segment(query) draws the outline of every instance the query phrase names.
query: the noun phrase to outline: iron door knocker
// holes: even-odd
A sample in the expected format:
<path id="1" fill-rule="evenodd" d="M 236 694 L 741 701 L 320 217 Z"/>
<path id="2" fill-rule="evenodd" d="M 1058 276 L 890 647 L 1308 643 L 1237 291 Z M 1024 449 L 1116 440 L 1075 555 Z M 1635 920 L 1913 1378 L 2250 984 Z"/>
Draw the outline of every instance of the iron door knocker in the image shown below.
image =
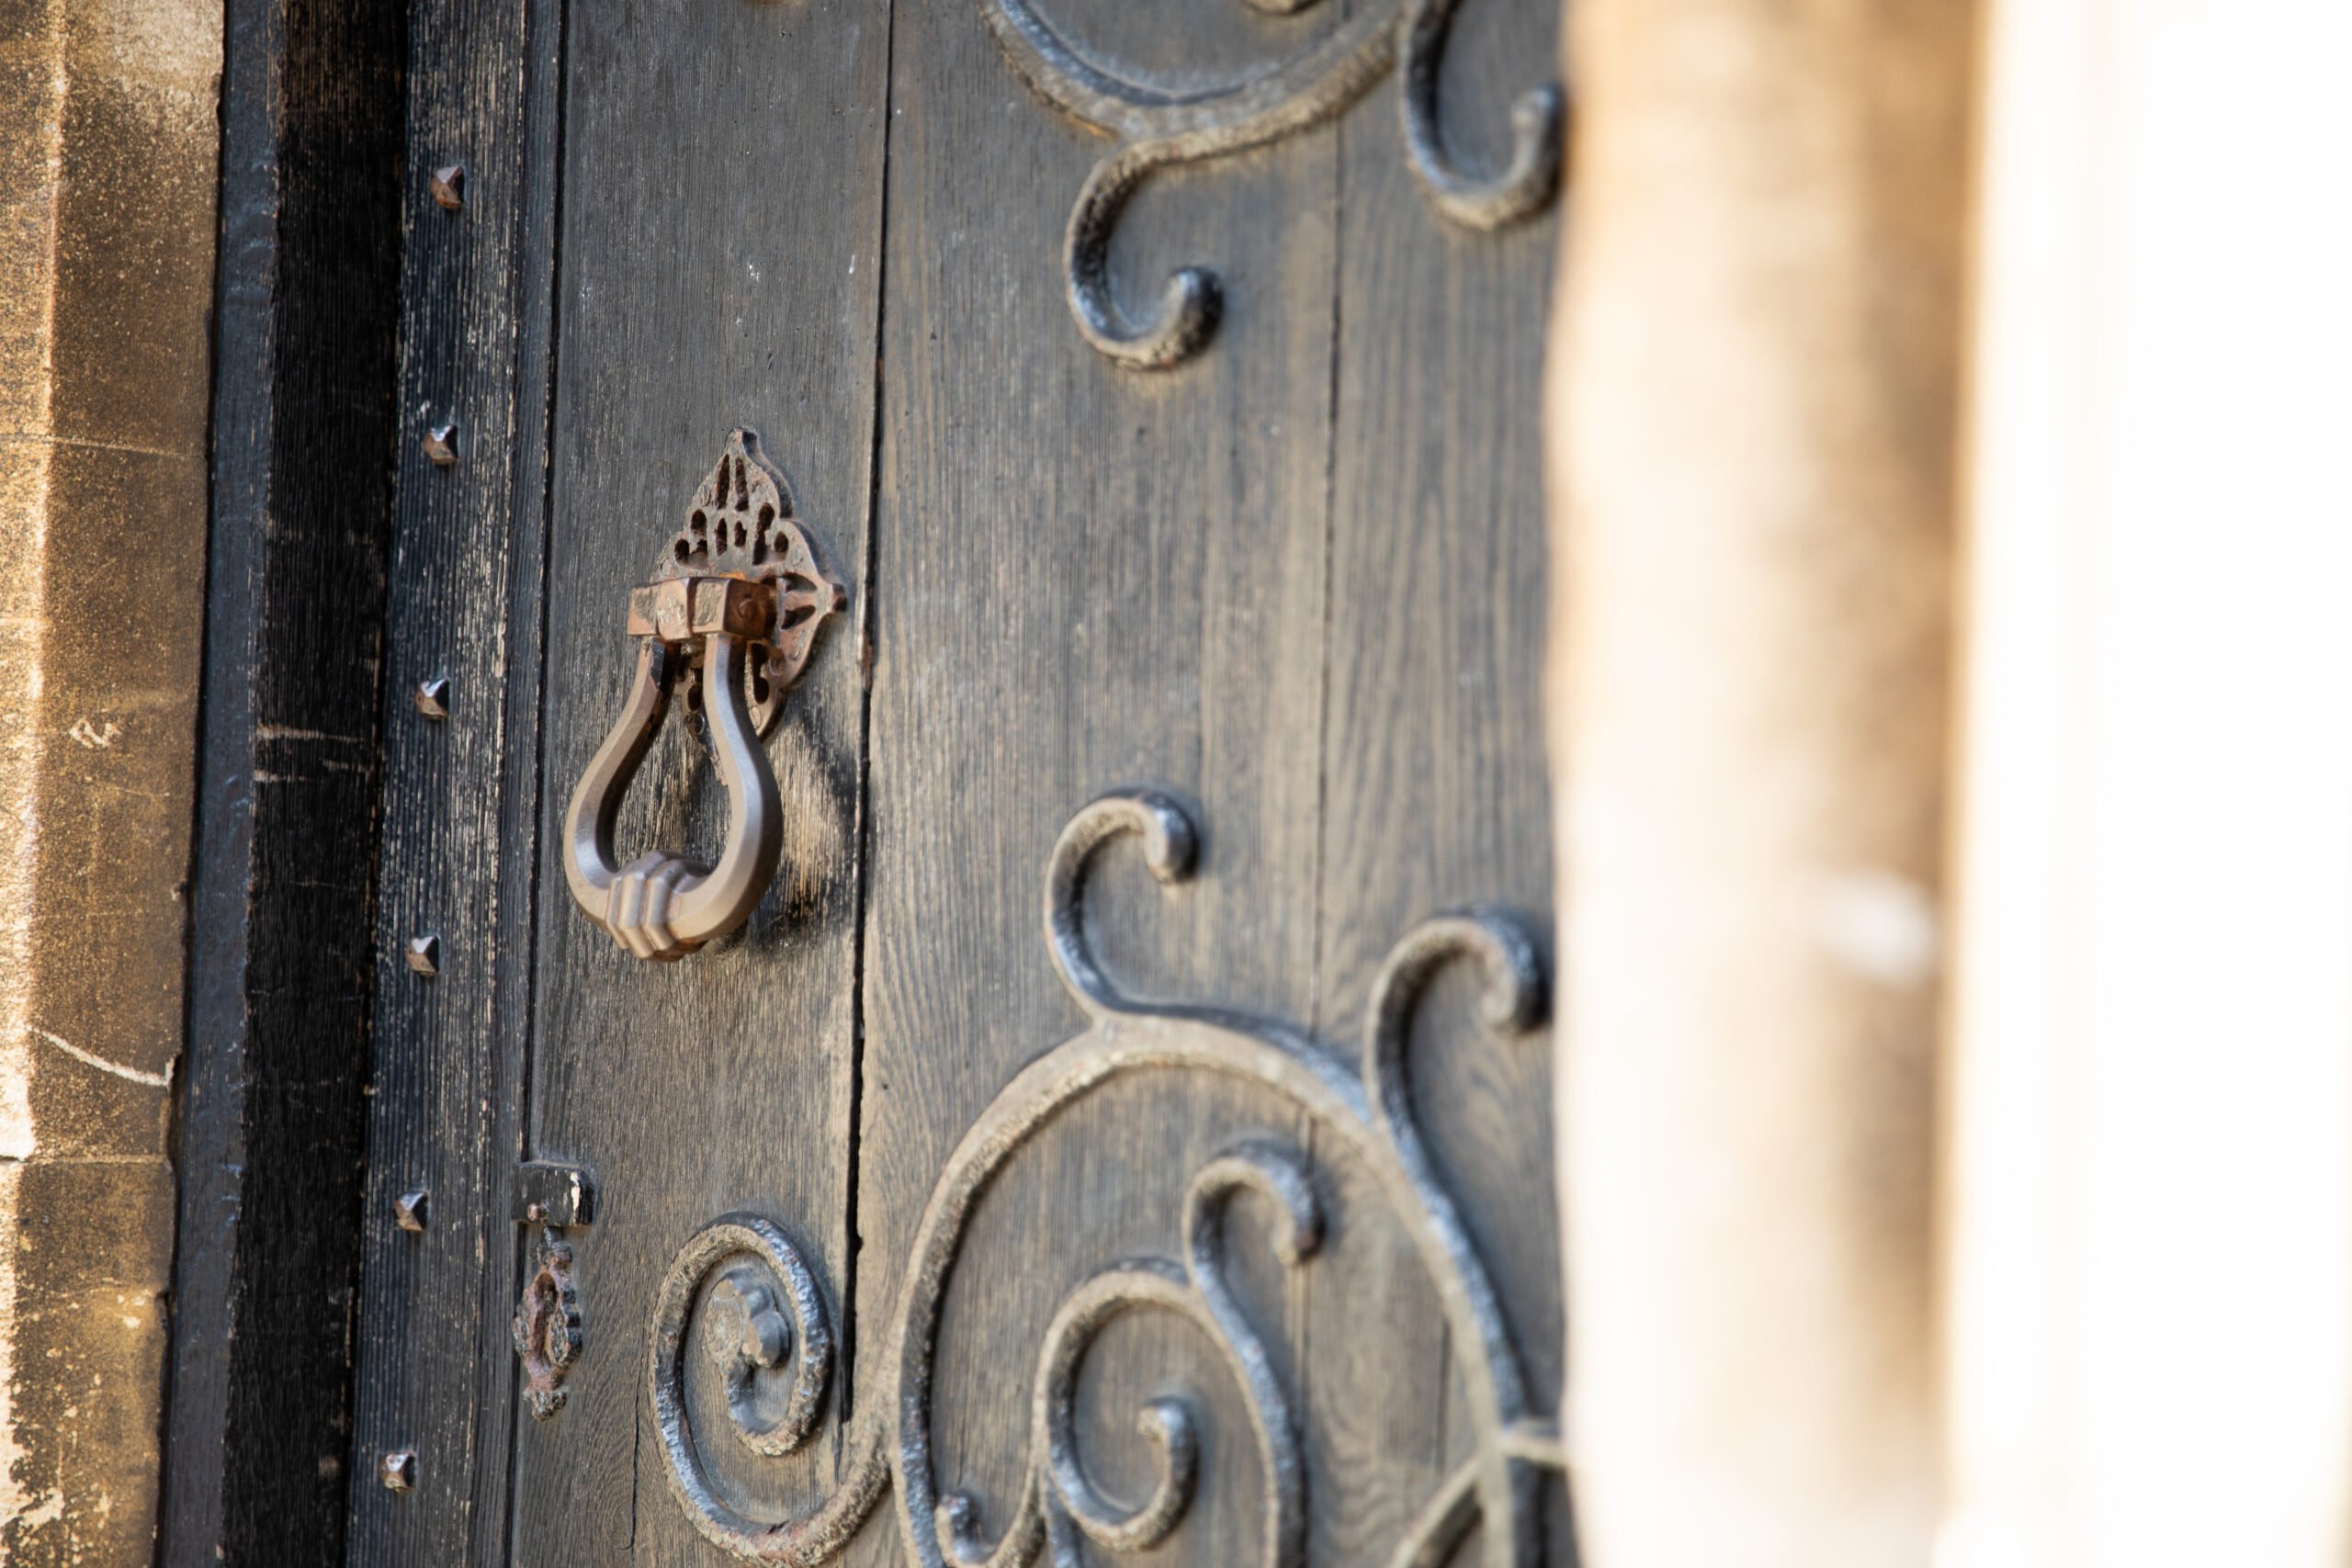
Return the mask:
<path id="1" fill-rule="evenodd" d="M 801 676 L 823 622 L 848 603 L 844 589 L 823 574 L 793 512 L 787 485 L 762 456 L 755 433 L 738 429 L 691 502 L 687 523 L 665 547 L 652 581 L 630 592 L 627 632 L 641 639 L 635 676 L 621 716 L 573 792 L 563 828 L 567 876 L 574 897 L 589 917 L 640 959 L 673 962 L 744 922 L 758 905 L 775 874 L 783 838 L 777 784 L 760 739 L 774 727 L 785 692 Z M 706 714 L 719 779 L 730 800 L 725 845 L 714 866 L 657 849 L 616 868 L 612 840 L 621 803 L 682 682 L 688 706 Z"/>

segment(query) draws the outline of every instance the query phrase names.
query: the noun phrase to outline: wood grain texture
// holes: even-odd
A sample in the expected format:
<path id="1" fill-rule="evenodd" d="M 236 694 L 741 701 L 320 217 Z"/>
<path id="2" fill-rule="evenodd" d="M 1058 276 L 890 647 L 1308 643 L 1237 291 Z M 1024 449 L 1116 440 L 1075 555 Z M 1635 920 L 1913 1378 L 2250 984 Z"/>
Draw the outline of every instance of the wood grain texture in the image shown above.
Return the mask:
<path id="1" fill-rule="evenodd" d="M 384 941 L 430 914 L 490 921 L 492 963 L 528 969 L 460 986 L 390 975 L 401 1094 L 439 1109 L 379 1117 L 387 1160 L 487 1148 L 477 1179 L 518 1156 L 579 1160 L 598 1173 L 600 1212 L 571 1235 L 588 1348 L 546 1425 L 511 1419 L 514 1233 L 493 1207 L 465 1235 L 488 1258 L 466 1274 L 464 1323 L 436 1324 L 436 1351 L 369 1342 L 371 1357 L 471 1368 L 433 1396 L 479 1517 L 382 1549 L 381 1561 L 717 1563 L 671 1498 L 642 1387 L 647 1314 L 673 1254 L 704 1223 L 737 1208 L 772 1218 L 807 1255 L 833 1307 L 843 1355 L 826 1437 L 799 1456 L 758 1461 L 721 1433 L 704 1450 L 719 1486 L 748 1514 L 804 1513 L 827 1490 L 840 1433 L 872 1404 L 907 1252 L 947 1155 L 1019 1067 L 1075 1031 L 1081 1018 L 1053 976 L 1038 931 L 1045 858 L 1062 826 L 1089 799 L 1122 784 L 1175 791 L 1205 829 L 1194 881 L 1153 884 L 1131 844 L 1096 866 L 1095 941 L 1123 983 L 1150 995 L 1240 1007 L 1314 1028 L 1351 1059 L 1359 1010 L 1382 956 L 1414 919 L 1476 899 L 1542 917 L 1550 884 L 1536 723 L 1541 513 L 1533 424 L 1551 226 L 1481 240 L 1446 231 L 1422 205 L 1403 161 L 1390 87 L 1327 127 L 1238 157 L 1154 177 L 1122 219 L 1112 258 L 1114 286 L 1137 307 L 1173 266 L 1214 267 L 1224 283 L 1223 323 L 1199 361 L 1158 377 L 1116 368 L 1087 346 L 1063 292 L 1061 231 L 1080 182 L 1107 144 L 1059 118 L 1008 69 L 976 7 L 721 5 L 650 15 L 575 7 L 563 39 L 560 254 L 500 263 L 554 280 L 543 617 L 525 528 L 502 581 L 413 600 L 410 635 L 512 648 L 503 738 L 453 828 L 388 811 Z M 1296 1270 L 1274 1263 L 1265 1214 L 1237 1204 L 1228 1251 L 1281 1370 L 1303 1391 L 1314 1488 L 1313 1562 L 1382 1557 L 1457 1447 L 1436 1293 L 1368 1173 L 1324 1149 L 1283 1102 L 1241 1084 L 1152 1072 L 1096 1091 L 1023 1149 L 979 1202 L 946 1293 L 934 1395 L 939 1483 L 978 1498 L 992 1534 L 1009 1512 L 1029 1429 L 1029 1395 L 1046 1320 L 1069 1289 L 1111 1260 L 1176 1251 L 1185 1181 L 1213 1153 L 1273 1133 L 1325 1157 L 1317 1170 L 1333 1238 Z M 680 964 L 650 965 L 624 953 L 572 906 L 549 846 L 573 780 L 616 713 L 629 670 L 621 612 L 729 430 L 755 427 L 793 486 L 829 568 L 853 589 L 852 623 L 836 626 L 771 741 L 787 820 L 784 871 L 748 928 Z M 1542 1042 L 1487 1040 L 1442 983 L 1417 1047 L 1438 1154 L 1499 1278 L 1541 1403 L 1557 1382 L 1555 1255 Z M 1134 1501 L 1150 1476 L 1132 1415 L 1145 1398 L 1182 1391 L 1204 1428 L 1200 1500 L 1153 1564 L 1228 1562 L 1260 1551 L 1256 1460 L 1242 1404 L 1211 1347 L 1188 1326 L 1151 1313 L 1124 1318 L 1096 1344 L 1080 1389 L 1090 1471 L 1110 1495 Z M 1230 2 L 1056 4 L 1053 18 L 1144 75 L 1222 81 L 1338 25 L 1338 9 L 1270 18 Z M 674 714 L 622 817 L 625 856 L 650 845 L 715 852 L 723 805 L 698 740 Z M 1466 18 L 1447 89 L 1490 119 L 1465 161 L 1496 152 L 1524 60 L 1551 58 L 1549 10 L 1528 3 Z M 386 1230 L 387 1310 L 460 1314 L 439 1257 L 405 1261 Z M 395 911 L 391 862 L 452 878 L 465 861 L 488 912 Z M 373 1518 L 457 1518 L 430 1462 L 418 1495 L 359 1504 Z M 851 1549 L 850 1562 L 899 1560 L 892 1499 Z M 417 998 L 489 1022 L 469 1062 Z M 429 368 L 469 319 L 435 316 L 411 357 Z M 453 772 L 388 787 L 449 812 Z M 525 365 L 528 301 L 489 322 Z M 546 750 L 537 756 L 529 652 L 544 657 Z M 512 1524 L 492 1423 L 514 1426 Z"/>
<path id="2" fill-rule="evenodd" d="M 661 15 L 576 6 L 570 20 L 546 647 L 548 717 L 542 824 L 551 844 L 572 786 L 619 711 L 635 649 L 625 630 L 628 589 L 645 581 L 733 426 L 752 427 L 786 477 L 825 567 L 865 603 L 888 14 L 844 3 L 781 6 L 722 4 Z M 829 626 L 768 743 L 786 824 L 780 874 L 745 929 L 673 965 L 633 959 L 574 906 L 552 853 L 541 863 L 530 1153 L 587 1163 L 600 1179 L 596 1223 L 572 1234 L 587 1345 L 554 1420 L 521 1424 L 513 1561 L 573 1565 L 693 1560 L 703 1551 L 670 1495 L 644 1393 L 645 1341 L 659 1280 L 681 1245 L 706 1222 L 741 1209 L 775 1219 L 831 1289 L 849 1274 L 847 1182 L 854 1055 L 863 703 L 858 613 Z M 694 724 L 679 703 L 623 810 L 618 837 L 625 858 L 655 845 L 716 856 L 725 801 Z M 746 1508 L 774 1516 L 808 1506 L 831 1481 L 831 1438 L 783 1460 L 757 1461 L 719 1431 L 705 1451 Z"/>
<path id="3" fill-rule="evenodd" d="M 1223 276 L 1226 307 L 1218 341 L 1200 360 L 1165 376 L 1136 375 L 1104 363 L 1080 337 L 1062 293 L 1061 235 L 1073 197 L 1105 143 L 1056 116 L 1008 68 L 973 6 L 903 12 L 895 57 L 873 738 L 874 856 L 859 1218 L 858 1317 L 879 1332 L 894 1309 L 915 1224 L 949 1149 L 1018 1067 L 1074 1031 L 1080 1018 L 1047 966 L 1036 912 L 1046 850 L 1077 807 L 1109 787 L 1152 782 L 1194 801 L 1206 833 L 1197 879 L 1163 893 L 1125 845 L 1104 852 L 1096 873 L 1107 962 L 1136 989 L 1303 1017 L 1311 1010 L 1330 379 L 1334 145 L 1326 134 L 1154 180 L 1127 210 L 1112 254 L 1114 288 L 1147 307 L 1170 268 L 1198 261 Z M 1012 1161 L 977 1213 L 944 1303 L 934 1401 L 941 1487 L 972 1493 L 991 1535 L 1007 1518 L 1026 1447 L 1028 1397 L 1045 1321 L 1070 1285 L 1122 1256 L 1175 1254 L 1183 1185 L 1199 1164 L 1240 1133 L 1289 1129 L 1281 1102 L 1196 1076 L 1154 1075 L 1083 1100 Z M 1148 1451 L 1131 1425 L 1143 1396 L 1174 1387 L 1196 1399 L 1204 1426 L 1203 1506 L 1153 1562 L 1222 1563 L 1256 1551 L 1256 1461 L 1241 1404 L 1213 1352 L 1190 1327 L 1142 1314 L 1116 1323 L 1090 1358 L 1081 1409 L 1084 1451 L 1112 1495 L 1139 1498 Z M 1057 7 L 1071 35 L 1216 65 L 1292 47 L 1331 19 L 1277 22 L 1210 0 L 1153 14 L 1145 31 L 1115 6 Z M 1288 1338 L 1287 1285 L 1254 1265 L 1263 1249 L 1237 1240 L 1269 1339 Z M 896 1528 L 886 1522 L 860 1541 L 858 1562 L 888 1562 Z"/>
<path id="4" fill-rule="evenodd" d="M 356 1563 L 503 1563 L 514 1375 L 506 1321 L 514 1294 L 515 1234 L 506 1216 L 506 1174 L 516 1154 L 525 1037 L 510 1026 L 513 991 L 528 984 L 530 801 L 537 751 L 546 360 L 548 163 L 560 7 L 550 0 L 435 0 L 412 10 L 397 489 L 384 651 L 384 792 L 359 1379 L 351 1450 L 350 1561 Z M 424 188 L 432 169 L 455 161 L 466 167 L 465 209 L 440 209 Z M 394 1494 L 377 1482 L 380 1456 L 401 1447 L 418 1453 L 415 1490 Z M 419 445 L 429 423 L 457 420 L 458 462 L 436 468 Z M 431 1193 L 427 1228 L 416 1235 L 395 1227 L 392 1198 L 420 1186 Z M 413 704 L 417 682 L 445 673 L 452 682 L 447 719 L 428 719 Z M 420 977 L 405 965 L 404 942 L 427 931 L 440 937 L 440 974 Z"/>
<path id="5" fill-rule="evenodd" d="M 183 1168 L 162 1562 L 183 1568 L 230 1561 L 330 1565 L 342 1560 L 362 1181 L 378 777 L 379 658 L 390 493 L 404 6 L 383 0 L 287 6 L 278 0 L 234 0 L 227 18 L 205 717 L 191 924 L 188 1071 L 180 1132 Z"/>
<path id="6" fill-rule="evenodd" d="M 1545 557 L 1540 408 L 1544 328 L 1557 220 L 1550 215 L 1493 234 L 1465 232 L 1433 213 L 1404 160 L 1393 79 L 1344 125 L 1327 769 L 1319 1029 L 1352 1044 L 1381 960 L 1416 919 L 1465 903 L 1503 906 L 1548 931 L 1552 878 L 1541 708 Z M 1412 1038 L 1413 1089 L 1431 1150 L 1496 1284 L 1539 1415 L 1556 1414 L 1563 1337 L 1546 1037 L 1498 1038 L 1475 1022 L 1466 975 L 1434 987 Z M 1467 1448 L 1449 1372 L 1439 1320 L 1420 1284 L 1387 1276 L 1351 1279 L 1337 1269 L 1315 1271 L 1309 1404 L 1318 1427 L 1316 1561 L 1336 1564 L 1381 1561 L 1409 1513 Z M 1510 151 L 1510 104 L 1554 75 L 1558 8 L 1548 5 L 1477 3 L 1457 12 L 1440 76 L 1441 129 L 1457 164 L 1482 175 L 1501 170 Z"/>

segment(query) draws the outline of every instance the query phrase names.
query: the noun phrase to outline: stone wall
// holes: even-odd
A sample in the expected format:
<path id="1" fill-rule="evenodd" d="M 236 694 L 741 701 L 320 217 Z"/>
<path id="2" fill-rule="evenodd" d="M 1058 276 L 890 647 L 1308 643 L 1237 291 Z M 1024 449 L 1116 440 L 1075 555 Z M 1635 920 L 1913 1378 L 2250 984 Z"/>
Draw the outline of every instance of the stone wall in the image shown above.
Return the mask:
<path id="1" fill-rule="evenodd" d="M 0 188 L 7 236 L 0 251 L 0 1562 L 145 1564 L 153 1553 L 175 1201 L 171 1150 L 175 1073 L 182 1037 L 188 850 L 207 524 L 208 324 L 213 283 L 220 6 L 189 0 L 11 0 L 0 5 Z"/>

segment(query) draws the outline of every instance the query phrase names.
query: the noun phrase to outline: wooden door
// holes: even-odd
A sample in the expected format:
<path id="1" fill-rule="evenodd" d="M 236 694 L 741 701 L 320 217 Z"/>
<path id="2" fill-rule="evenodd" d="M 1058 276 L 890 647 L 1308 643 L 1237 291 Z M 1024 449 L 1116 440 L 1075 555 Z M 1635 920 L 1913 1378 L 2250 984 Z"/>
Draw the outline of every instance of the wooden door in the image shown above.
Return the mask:
<path id="1" fill-rule="evenodd" d="M 923 7 L 830 0 L 419 0 L 413 16 L 399 494 L 390 605 L 379 983 L 349 1553 L 361 1564 L 1082 1562 L 1519 1564 L 1573 1556 L 1553 1420 L 1562 1348 L 1543 1001 L 1551 864 L 1537 704 L 1543 610 L 1537 401 L 1553 215 L 1555 7 L 1544 0 L 1428 4 L 969 0 Z M 637 676 L 630 594 L 700 537 L 689 512 L 763 496 L 756 451 L 841 601 L 763 741 L 782 820 L 780 866 L 747 923 L 674 963 L 634 957 L 571 893 L 566 809 Z M 731 818 L 707 720 L 677 703 L 626 797 L 617 843 L 717 858 Z"/>

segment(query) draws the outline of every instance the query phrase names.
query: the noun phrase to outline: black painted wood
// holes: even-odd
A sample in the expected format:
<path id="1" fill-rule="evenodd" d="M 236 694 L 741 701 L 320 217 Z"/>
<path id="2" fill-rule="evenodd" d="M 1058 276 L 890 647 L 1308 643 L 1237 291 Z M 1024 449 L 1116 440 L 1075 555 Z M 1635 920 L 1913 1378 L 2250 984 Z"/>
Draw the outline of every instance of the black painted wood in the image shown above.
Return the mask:
<path id="1" fill-rule="evenodd" d="M 554 0 L 426 0 L 412 9 L 401 301 L 398 474 L 384 656 L 385 767 L 360 1366 L 351 1444 L 350 1561 L 356 1563 L 503 1563 L 515 1374 L 507 1323 L 514 1301 L 519 1235 L 506 1215 L 507 1174 L 520 1152 L 527 1036 L 512 1025 L 528 994 L 537 775 L 549 290 L 561 8 Z M 455 162 L 465 167 L 465 207 L 445 211 L 427 194 L 432 170 Z M 389 1450 L 416 1452 L 414 1489 L 400 1494 L 379 1485 L 377 1467 Z M 421 447 L 427 426 L 456 421 L 456 463 L 435 467 Z M 421 1234 L 395 1225 L 393 1199 L 421 1187 L 431 1194 Z M 405 942 L 423 933 L 439 938 L 439 973 L 424 977 L 407 966 Z M 430 718 L 413 702 L 418 682 L 447 676 L 449 716 Z"/>
<path id="2" fill-rule="evenodd" d="M 405 8 L 392 0 L 232 0 L 227 9 L 213 483 L 199 811 L 193 874 L 187 1064 L 179 1132 L 182 1180 L 161 1562 L 190 1568 L 223 1562 L 328 1565 L 342 1560 L 360 1209 L 378 775 L 379 659 L 390 502 Z"/>

